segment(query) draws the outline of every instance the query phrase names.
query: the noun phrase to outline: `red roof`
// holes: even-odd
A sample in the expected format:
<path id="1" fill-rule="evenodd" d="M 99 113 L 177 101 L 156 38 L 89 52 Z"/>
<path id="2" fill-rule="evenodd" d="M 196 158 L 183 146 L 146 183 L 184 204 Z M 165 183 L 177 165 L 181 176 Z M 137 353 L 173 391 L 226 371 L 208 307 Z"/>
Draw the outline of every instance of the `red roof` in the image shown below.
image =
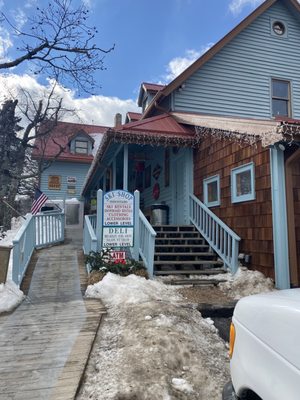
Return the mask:
<path id="1" fill-rule="evenodd" d="M 125 132 L 140 133 L 138 132 L 148 133 L 152 135 L 159 135 L 163 134 L 173 136 L 194 136 L 194 129 L 190 127 L 180 124 L 171 116 L 168 114 L 163 114 L 157 116 L 125 124 L 117 128 L 117 131 L 120 132 L 124 131 Z"/>
<path id="2" fill-rule="evenodd" d="M 75 154 L 70 152 L 69 144 L 72 138 L 79 133 L 83 133 L 89 135 L 94 143 L 93 135 L 97 135 L 102 136 L 108 128 L 103 126 L 82 124 L 65 122 L 58 122 L 56 126 L 50 132 L 44 136 L 38 137 L 35 142 L 35 147 L 33 150 L 32 155 L 34 159 L 42 158 L 46 160 L 56 158 L 61 161 L 69 161 L 83 163 L 91 163 L 93 159 L 93 155 Z M 63 151 L 57 157 L 57 155 L 63 147 Z M 46 129 L 43 126 L 41 130 Z"/>
<path id="3" fill-rule="evenodd" d="M 143 82 L 142 85 L 146 90 L 150 91 L 154 91 L 156 92 L 162 90 L 165 86 L 165 85 L 150 83 Z"/>
<path id="4" fill-rule="evenodd" d="M 141 118 L 142 114 L 141 113 L 133 112 L 127 112 L 127 115 L 128 119 L 132 121 L 132 122 L 137 121 Z"/>

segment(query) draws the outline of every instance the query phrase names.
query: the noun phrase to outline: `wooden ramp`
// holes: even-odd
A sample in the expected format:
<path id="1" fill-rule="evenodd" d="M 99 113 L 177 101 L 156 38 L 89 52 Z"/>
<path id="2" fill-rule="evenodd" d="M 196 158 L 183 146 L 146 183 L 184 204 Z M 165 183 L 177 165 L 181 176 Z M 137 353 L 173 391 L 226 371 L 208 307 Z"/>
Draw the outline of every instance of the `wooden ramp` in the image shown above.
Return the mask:
<path id="1" fill-rule="evenodd" d="M 27 298 L 12 314 L 0 317 L 0 400 L 47 400 L 63 400 L 74 399 L 87 362 L 102 316 L 106 311 L 99 300 L 83 300 L 82 291 L 85 285 L 85 276 L 80 247 L 80 230 L 76 230 L 71 233 L 72 240 L 67 238 L 66 244 L 38 251 L 33 259 L 31 267 L 32 277 Z"/>

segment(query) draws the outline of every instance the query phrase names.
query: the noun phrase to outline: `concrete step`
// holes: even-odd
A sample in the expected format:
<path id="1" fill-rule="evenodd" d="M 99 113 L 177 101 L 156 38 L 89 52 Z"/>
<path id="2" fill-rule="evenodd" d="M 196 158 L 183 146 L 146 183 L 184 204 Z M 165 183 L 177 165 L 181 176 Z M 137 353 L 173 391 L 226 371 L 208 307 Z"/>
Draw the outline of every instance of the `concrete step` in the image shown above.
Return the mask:
<path id="1" fill-rule="evenodd" d="M 203 238 L 187 237 L 188 238 L 184 237 L 178 238 L 174 237 L 176 238 L 156 238 L 155 243 L 157 246 L 164 245 L 181 245 L 200 245 L 205 243 Z"/>
<path id="2" fill-rule="evenodd" d="M 220 283 L 228 281 L 225 279 L 219 279 L 221 280 L 215 279 L 196 279 L 198 278 L 192 279 L 191 278 L 187 279 L 178 278 L 170 281 L 166 281 L 165 283 L 171 285 L 177 285 L 206 286 L 216 286 Z"/>
<path id="3" fill-rule="evenodd" d="M 155 256 L 155 260 L 159 260 L 163 261 L 165 260 L 169 260 L 170 262 L 178 260 L 179 261 L 196 261 L 216 259 L 216 254 L 211 252 L 200 252 L 190 253 L 192 252 L 184 253 L 167 253 L 165 252 L 161 253 L 157 253 L 156 251 Z"/>
<path id="4" fill-rule="evenodd" d="M 192 232 L 197 231 L 195 227 L 192 225 L 179 225 L 181 226 L 173 225 L 154 225 L 153 227 L 156 232 L 162 232 L 166 231 L 177 232 Z"/>

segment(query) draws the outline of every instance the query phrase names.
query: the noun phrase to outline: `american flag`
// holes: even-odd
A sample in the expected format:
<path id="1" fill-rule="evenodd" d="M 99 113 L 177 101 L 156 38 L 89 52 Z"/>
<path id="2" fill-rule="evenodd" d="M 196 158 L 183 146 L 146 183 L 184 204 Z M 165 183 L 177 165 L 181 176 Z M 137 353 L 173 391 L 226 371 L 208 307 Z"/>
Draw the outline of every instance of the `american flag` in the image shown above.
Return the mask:
<path id="1" fill-rule="evenodd" d="M 48 199 L 48 197 L 41 191 L 37 188 L 35 191 L 35 193 L 34 200 L 31 207 L 31 212 L 33 215 L 38 213 L 43 205 L 45 204 Z"/>

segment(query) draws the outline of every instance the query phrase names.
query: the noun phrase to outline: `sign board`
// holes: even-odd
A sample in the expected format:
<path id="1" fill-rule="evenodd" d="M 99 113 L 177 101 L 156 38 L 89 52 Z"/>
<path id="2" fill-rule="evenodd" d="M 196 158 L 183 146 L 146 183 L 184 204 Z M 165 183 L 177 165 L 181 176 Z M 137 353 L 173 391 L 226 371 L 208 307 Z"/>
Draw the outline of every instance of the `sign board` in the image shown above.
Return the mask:
<path id="1" fill-rule="evenodd" d="M 133 247 L 133 241 L 134 231 L 133 227 L 121 227 L 123 228 L 115 227 L 103 227 L 103 247 L 113 248 L 116 247 Z"/>
<path id="2" fill-rule="evenodd" d="M 108 247 L 112 248 L 119 247 L 134 247 L 134 195 L 124 190 L 114 190 L 104 194 L 103 203 L 103 232 L 102 243 L 103 247 Z"/>
<path id="3" fill-rule="evenodd" d="M 60 190 L 61 188 L 61 176 L 48 175 L 48 189 L 55 190 Z"/>
<path id="4" fill-rule="evenodd" d="M 125 251 L 111 251 L 110 256 L 111 254 L 111 258 L 115 261 L 125 260 L 126 256 Z"/>

